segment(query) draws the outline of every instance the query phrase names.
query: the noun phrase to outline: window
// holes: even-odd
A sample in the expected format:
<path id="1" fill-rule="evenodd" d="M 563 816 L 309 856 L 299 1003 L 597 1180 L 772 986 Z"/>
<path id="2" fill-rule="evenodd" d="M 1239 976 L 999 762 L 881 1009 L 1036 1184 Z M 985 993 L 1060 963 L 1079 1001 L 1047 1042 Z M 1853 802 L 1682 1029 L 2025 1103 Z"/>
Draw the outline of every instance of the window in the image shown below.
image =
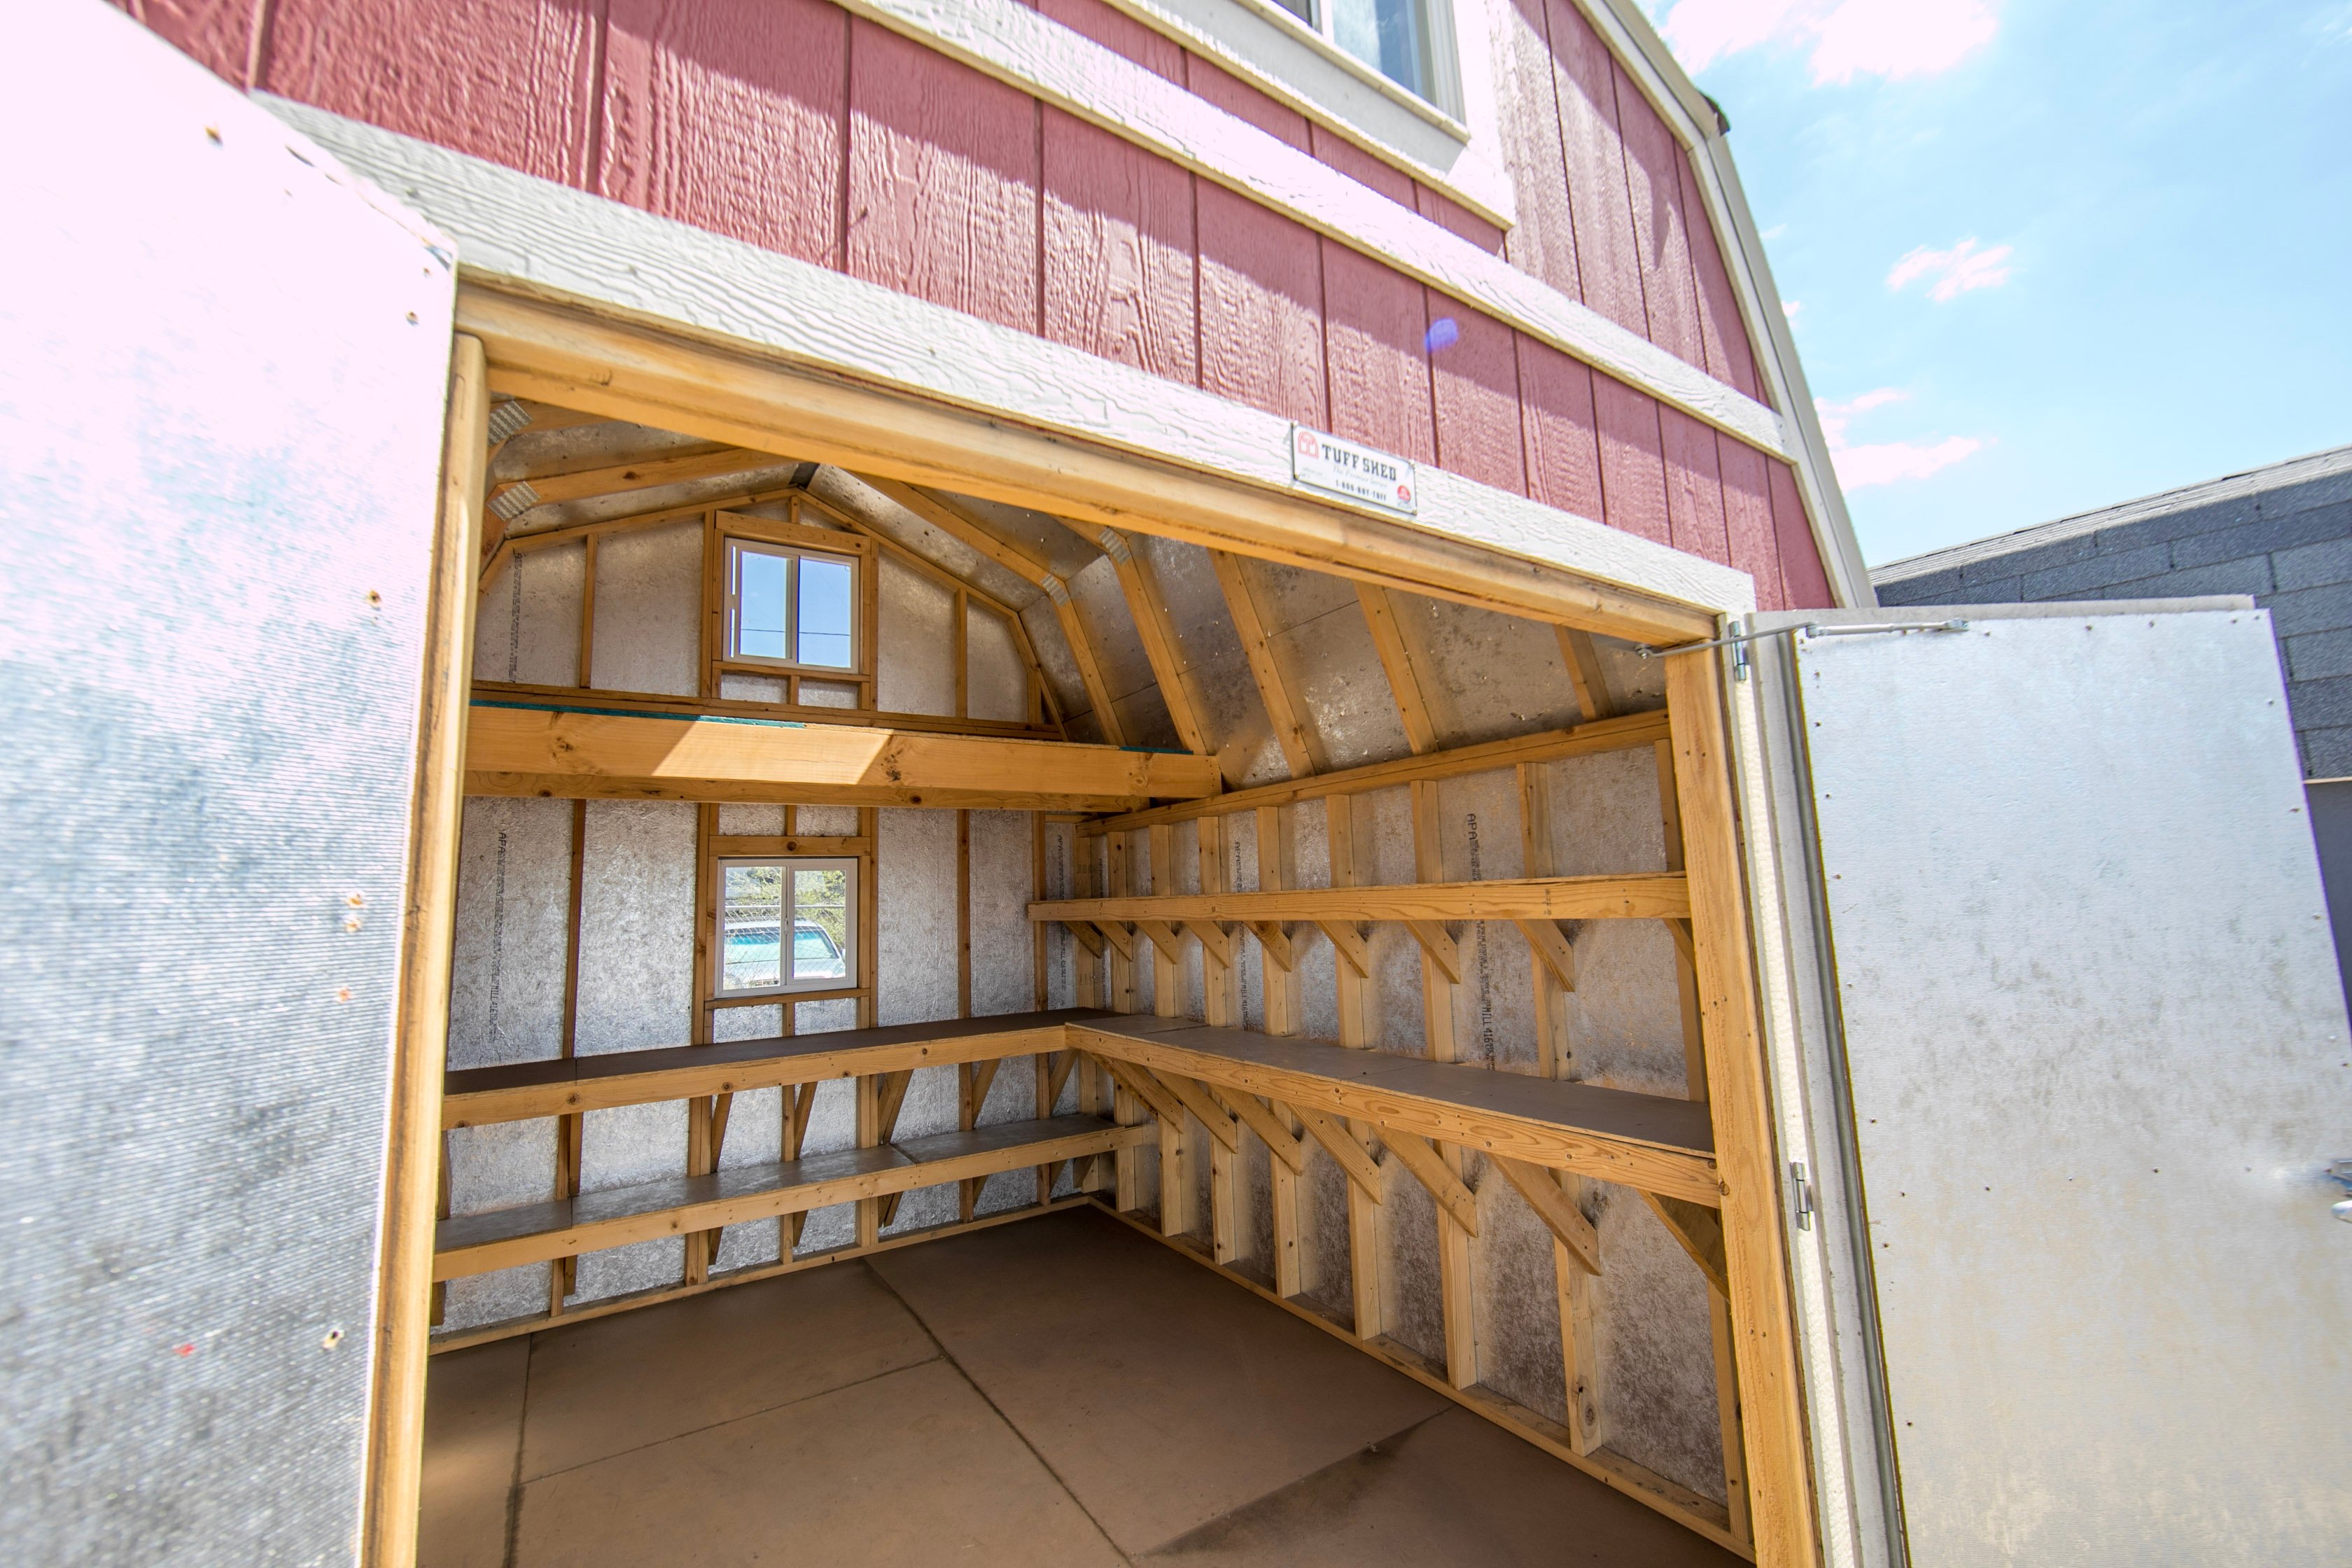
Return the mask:
<path id="1" fill-rule="evenodd" d="M 856 984 L 855 923 L 856 861 L 853 859 L 721 859 L 718 994 L 722 996 L 798 991 L 847 989 Z"/>
<path id="2" fill-rule="evenodd" d="M 1274 0 L 1276 4 L 1360 61 L 1423 100 L 1437 103 L 1444 98 L 1433 56 L 1429 0 Z"/>
<path id="3" fill-rule="evenodd" d="M 726 542 L 728 658 L 824 670 L 854 671 L 856 664 L 857 563 L 856 558 L 730 537 Z"/>

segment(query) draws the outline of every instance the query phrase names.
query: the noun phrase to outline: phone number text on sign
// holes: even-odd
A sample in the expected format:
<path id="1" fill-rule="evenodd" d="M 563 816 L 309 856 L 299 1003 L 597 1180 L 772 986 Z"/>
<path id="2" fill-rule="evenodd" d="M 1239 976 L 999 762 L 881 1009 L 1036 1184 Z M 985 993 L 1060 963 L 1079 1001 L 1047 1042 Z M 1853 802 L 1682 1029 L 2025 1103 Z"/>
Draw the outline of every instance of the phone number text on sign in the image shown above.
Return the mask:
<path id="1" fill-rule="evenodd" d="M 1295 424 L 1290 436 L 1295 484 L 1411 515 L 1417 510 L 1415 466 L 1412 461 Z"/>

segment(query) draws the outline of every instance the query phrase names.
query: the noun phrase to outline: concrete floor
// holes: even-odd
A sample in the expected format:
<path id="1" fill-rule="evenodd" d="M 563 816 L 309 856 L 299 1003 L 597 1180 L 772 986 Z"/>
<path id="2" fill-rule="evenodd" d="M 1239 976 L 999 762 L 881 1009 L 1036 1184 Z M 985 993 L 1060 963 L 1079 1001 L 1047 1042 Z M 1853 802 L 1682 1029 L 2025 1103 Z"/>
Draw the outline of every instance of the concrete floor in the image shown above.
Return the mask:
<path id="1" fill-rule="evenodd" d="M 1079 1209 L 434 1358 L 428 1390 L 421 1568 L 587 1568 L 799 1563 L 1089 1565 L 1171 1561 L 1207 1568 L 1478 1564 L 1725 1565 L 1738 1560 L 1108 1216 Z"/>

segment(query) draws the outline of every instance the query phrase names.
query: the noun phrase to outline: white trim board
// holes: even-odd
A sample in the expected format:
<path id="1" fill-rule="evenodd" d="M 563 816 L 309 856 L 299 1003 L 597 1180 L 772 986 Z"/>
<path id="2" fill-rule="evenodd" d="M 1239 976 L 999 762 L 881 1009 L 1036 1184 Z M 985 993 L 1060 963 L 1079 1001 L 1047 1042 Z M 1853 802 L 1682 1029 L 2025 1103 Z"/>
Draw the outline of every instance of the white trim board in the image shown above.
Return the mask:
<path id="1" fill-rule="evenodd" d="M 1840 608 L 1874 608 L 1876 594 L 1855 535 L 1787 319 L 1717 110 L 1685 73 L 1633 0 L 1575 0 L 1606 44 L 1617 55 L 1690 156 L 1769 395 L 1782 411 L 1788 450 L 1824 571 Z"/>
<path id="2" fill-rule="evenodd" d="M 1288 421 L 1143 371 L 473 157 L 289 100 L 256 94 L 271 110 L 457 238 L 462 275 L 614 310 L 768 360 L 825 372 L 1301 500 L 1291 486 Z M 1756 602 L 1748 574 L 1427 465 L 1423 468 L 1419 515 L 1412 523 L 1316 497 L 1319 510 L 1465 542 L 1498 556 L 1538 563 L 1714 615 L 1746 613 Z"/>
<path id="3" fill-rule="evenodd" d="M 1052 22 L 1015 0 L 841 0 L 845 8 L 1109 131 L 1533 336 L 1774 457 L 1793 457 L 1783 421 L 1777 412 L 1467 241 L 1115 52 Z"/>

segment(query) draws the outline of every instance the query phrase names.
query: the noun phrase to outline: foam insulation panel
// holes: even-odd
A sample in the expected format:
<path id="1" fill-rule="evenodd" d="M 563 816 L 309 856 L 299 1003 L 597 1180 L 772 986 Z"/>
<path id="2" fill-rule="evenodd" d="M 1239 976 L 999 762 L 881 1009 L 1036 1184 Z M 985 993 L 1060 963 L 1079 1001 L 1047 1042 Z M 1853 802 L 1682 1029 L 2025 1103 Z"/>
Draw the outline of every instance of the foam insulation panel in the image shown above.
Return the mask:
<path id="1" fill-rule="evenodd" d="M 956 709 L 950 638 L 955 598 L 948 588 L 887 554 L 878 563 L 878 636 L 877 703 L 884 710 L 951 716 Z"/>
<path id="2" fill-rule="evenodd" d="M 1407 737 L 1353 585 L 1344 580 L 1286 566 L 1254 562 L 1251 566 L 1268 623 L 1269 641 L 1277 662 L 1288 673 L 1326 772 L 1408 753 Z"/>
<path id="3" fill-rule="evenodd" d="M 1029 720 L 1027 668 L 1013 633 L 1011 622 L 986 606 L 971 603 L 966 617 L 967 716 L 979 719 L 1023 721 Z"/>
<path id="4" fill-rule="evenodd" d="M 974 1016 L 1030 1011 L 1037 1005 L 1034 994 L 1034 929 L 1027 917 L 1034 874 L 1032 815 L 1026 812 L 973 811 L 969 814 L 971 869 L 971 1010 Z M 952 881 L 953 860 L 947 868 Z"/>
<path id="5" fill-rule="evenodd" d="M 583 603 L 585 544 L 575 542 L 509 554 L 482 586 L 478 602 L 473 673 L 476 679 L 544 685 L 578 684 L 579 627 Z"/>
<path id="6" fill-rule="evenodd" d="M 877 811 L 877 875 L 879 921 L 877 1022 L 881 1025 L 952 1018 L 957 1015 L 956 816 L 950 811 L 893 808 Z"/>
<path id="7" fill-rule="evenodd" d="M 1726 1497 L 1716 1395 L 1709 1291 L 1701 1274 L 1635 1193 L 1627 1189 L 1594 1182 L 1606 1289 L 1598 1320 L 1600 1378 L 1611 1447 L 1659 1473 L 1721 1502 Z"/>
<path id="8" fill-rule="evenodd" d="M 698 518 L 604 535 L 599 545 L 591 655 L 591 684 L 602 689 L 689 697 L 699 694 L 700 618 L 703 525 Z"/>

